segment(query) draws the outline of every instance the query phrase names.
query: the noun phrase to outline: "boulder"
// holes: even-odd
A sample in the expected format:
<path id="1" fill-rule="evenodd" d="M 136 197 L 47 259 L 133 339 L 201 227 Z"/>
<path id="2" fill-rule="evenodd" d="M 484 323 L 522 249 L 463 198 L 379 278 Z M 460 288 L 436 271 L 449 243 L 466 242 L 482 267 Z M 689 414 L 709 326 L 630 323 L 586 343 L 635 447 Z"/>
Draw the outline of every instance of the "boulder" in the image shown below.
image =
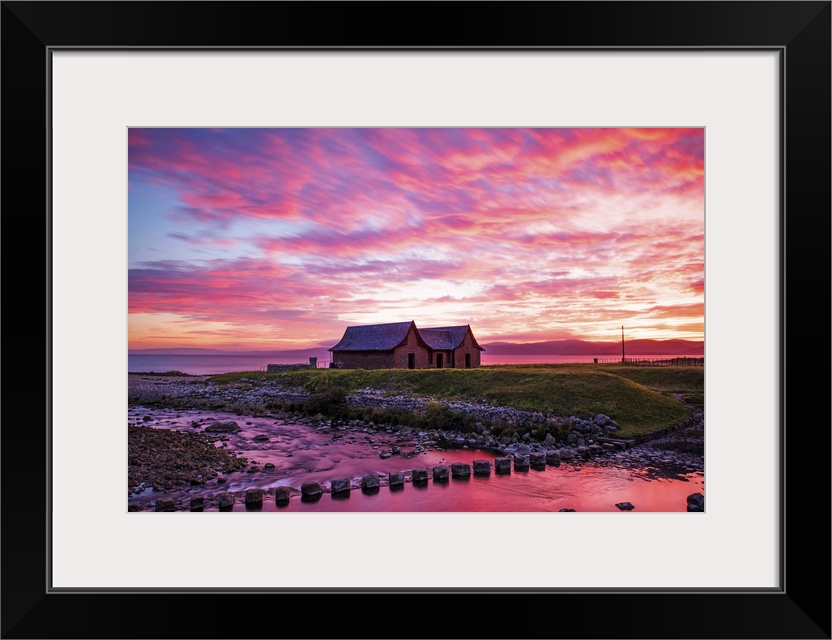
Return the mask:
<path id="1" fill-rule="evenodd" d="M 438 465 L 433 467 L 432 472 L 434 482 L 435 481 L 447 481 L 449 477 L 449 468 L 444 465 Z"/>
<path id="2" fill-rule="evenodd" d="M 610 424 L 611 420 L 609 417 L 603 414 L 597 414 L 594 419 L 594 423 L 599 427 L 603 427 Z"/>
<path id="3" fill-rule="evenodd" d="M 333 495 L 337 494 L 350 493 L 350 480 L 347 478 L 340 478 L 332 480 L 331 485 L 331 492 Z"/>
<path id="4" fill-rule="evenodd" d="M 574 458 L 574 453 L 571 449 L 565 448 L 566 449 L 561 449 L 559 453 L 560 455 L 561 460 L 570 460 Z"/>
<path id="5" fill-rule="evenodd" d="M 250 506 L 262 505 L 264 494 L 264 490 L 261 488 L 251 488 L 246 490 L 245 497 L 245 505 Z"/>
<path id="6" fill-rule="evenodd" d="M 320 498 L 323 493 L 323 488 L 321 484 L 316 482 L 306 482 L 301 485 L 301 497 L 305 500 L 316 500 Z"/>
<path id="7" fill-rule="evenodd" d="M 704 512 L 704 494 L 697 492 L 692 494 L 687 497 L 687 512 Z"/>
<path id="8" fill-rule="evenodd" d="M 275 501 L 277 505 L 286 505 L 290 502 L 291 492 L 290 488 L 286 486 L 279 486 L 275 488 Z"/>
<path id="9" fill-rule="evenodd" d="M 204 431 L 207 433 L 235 433 L 241 431 L 241 429 L 235 421 L 227 421 L 225 422 L 220 422 L 207 426 Z"/>
<path id="10" fill-rule="evenodd" d="M 531 467 L 537 470 L 545 470 L 546 464 L 546 454 L 537 452 L 535 453 L 531 453 L 529 457 L 529 463 Z"/>
<path id="11" fill-rule="evenodd" d="M 469 464 L 460 462 L 454 462 L 451 466 L 452 477 L 457 478 L 466 478 L 470 477 L 471 473 L 471 468 Z"/>
<path id="12" fill-rule="evenodd" d="M 490 460 L 473 460 L 473 474 L 476 476 L 490 476 L 492 466 Z"/>
<path id="13" fill-rule="evenodd" d="M 559 452 L 555 450 L 546 452 L 546 460 L 547 464 L 554 466 L 559 466 L 561 461 L 561 457 Z"/>
<path id="14" fill-rule="evenodd" d="M 204 497 L 194 497 L 190 499 L 189 507 L 190 505 L 190 511 L 195 512 L 202 512 L 204 508 Z"/>
<path id="15" fill-rule="evenodd" d="M 269 436 L 265 434 L 257 434 L 253 439 L 253 441 L 258 442 L 268 442 L 269 440 Z"/>
<path id="16" fill-rule="evenodd" d="M 403 487 L 405 481 L 405 477 L 403 472 L 394 472 L 389 474 L 388 479 L 388 483 L 390 487 Z"/>
<path id="17" fill-rule="evenodd" d="M 155 512 L 171 512 L 175 511 L 174 500 L 170 499 L 158 499 L 155 504 Z"/>
<path id="18" fill-rule="evenodd" d="M 615 505 L 618 509 L 627 511 L 632 510 L 636 507 L 629 502 L 619 502 L 621 503 L 616 503 Z"/>
<path id="19" fill-rule="evenodd" d="M 412 481 L 415 483 L 424 483 L 428 481 L 428 469 L 414 469 L 412 472 Z"/>
<path id="20" fill-rule="evenodd" d="M 236 500 L 233 494 L 227 492 L 223 492 L 218 495 L 218 503 L 220 510 L 231 510 Z"/>
<path id="21" fill-rule="evenodd" d="M 362 491 L 370 493 L 379 491 L 380 481 L 378 475 L 368 474 L 361 478 L 361 487 Z"/>
<path id="22" fill-rule="evenodd" d="M 503 457 L 501 458 L 495 458 L 494 463 L 495 473 L 502 475 L 511 474 L 511 457 Z"/>
<path id="23" fill-rule="evenodd" d="M 514 471 L 528 471 L 530 466 L 529 457 L 524 455 L 515 455 L 513 460 L 514 464 Z"/>
<path id="24" fill-rule="evenodd" d="M 276 468 L 274 464 L 272 463 L 265 463 L 263 469 L 268 471 Z"/>

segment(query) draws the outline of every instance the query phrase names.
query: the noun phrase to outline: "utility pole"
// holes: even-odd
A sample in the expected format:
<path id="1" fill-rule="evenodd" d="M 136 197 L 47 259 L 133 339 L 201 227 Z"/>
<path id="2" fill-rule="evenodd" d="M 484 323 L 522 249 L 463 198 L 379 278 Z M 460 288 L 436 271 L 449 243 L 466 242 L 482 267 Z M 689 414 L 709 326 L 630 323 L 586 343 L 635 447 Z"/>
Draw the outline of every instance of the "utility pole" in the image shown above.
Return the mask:
<path id="1" fill-rule="evenodd" d="M 622 363 L 626 362 L 625 361 L 624 337 L 624 327 L 622 324 L 621 331 L 621 336 L 622 356 Z"/>

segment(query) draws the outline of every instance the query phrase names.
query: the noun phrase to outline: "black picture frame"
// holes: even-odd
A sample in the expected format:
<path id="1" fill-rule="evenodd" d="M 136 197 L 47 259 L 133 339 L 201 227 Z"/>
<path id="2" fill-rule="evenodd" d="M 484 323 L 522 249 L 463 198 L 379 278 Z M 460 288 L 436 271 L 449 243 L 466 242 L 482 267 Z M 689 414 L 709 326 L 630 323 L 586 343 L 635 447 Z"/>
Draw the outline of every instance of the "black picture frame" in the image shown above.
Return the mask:
<path id="1" fill-rule="evenodd" d="M 830 2 L 321 2 L 67 2 L 2 2 L 2 217 L 3 375 L 2 484 L 2 611 L 2 638 L 217 638 L 286 636 L 290 617 L 301 624 L 305 637 L 338 637 L 830 638 L 830 430 L 829 426 L 830 224 Z M 702 50 L 769 49 L 779 51 L 783 84 L 781 96 L 781 355 L 782 549 L 779 590 L 615 592 L 587 590 L 564 593 L 529 591 L 328 591 L 305 593 L 210 592 L 56 593 L 50 589 L 48 555 L 50 459 L 50 288 L 49 93 L 50 51 L 67 47 L 85 49 L 130 48 L 404 48 L 523 49 L 531 47 L 621 50 L 683 48 Z M 698 549 L 682 549 L 667 562 L 696 562 Z M 403 557 L 412 559 L 419 550 L 403 550 Z"/>

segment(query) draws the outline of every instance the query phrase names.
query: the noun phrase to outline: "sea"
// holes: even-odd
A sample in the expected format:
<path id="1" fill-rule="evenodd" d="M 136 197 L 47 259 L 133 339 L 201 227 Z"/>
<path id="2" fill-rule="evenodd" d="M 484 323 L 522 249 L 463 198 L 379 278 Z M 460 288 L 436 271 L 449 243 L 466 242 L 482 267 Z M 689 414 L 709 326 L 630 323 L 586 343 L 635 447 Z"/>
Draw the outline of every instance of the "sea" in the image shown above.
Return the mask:
<path id="1" fill-rule="evenodd" d="M 265 371 L 268 364 L 309 364 L 308 358 L 282 358 L 265 355 L 219 355 L 215 354 L 185 355 L 168 354 L 162 355 L 138 354 L 128 354 L 128 372 L 132 373 L 176 371 L 192 375 L 208 375 L 246 371 Z M 481 365 L 550 364 L 575 363 L 593 363 L 596 359 L 600 363 L 620 362 L 620 358 L 608 354 L 604 355 L 490 355 L 482 354 Z M 329 365 L 328 353 L 318 354 L 317 367 L 326 369 Z M 684 356 L 660 355 L 646 355 L 632 356 L 639 359 L 664 359 Z"/>

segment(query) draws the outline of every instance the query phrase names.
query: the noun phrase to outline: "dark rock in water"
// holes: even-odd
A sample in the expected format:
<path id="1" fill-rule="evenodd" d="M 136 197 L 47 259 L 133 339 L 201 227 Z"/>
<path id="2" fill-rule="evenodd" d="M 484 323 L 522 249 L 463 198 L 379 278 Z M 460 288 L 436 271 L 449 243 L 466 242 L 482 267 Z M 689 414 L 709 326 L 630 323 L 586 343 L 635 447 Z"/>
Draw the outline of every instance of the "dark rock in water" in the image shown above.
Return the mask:
<path id="1" fill-rule="evenodd" d="M 569 508 L 563 508 L 558 511 L 560 512 L 575 512 L 576 510 Z"/>
<path id="2" fill-rule="evenodd" d="M 530 462 L 528 457 L 524 455 L 514 455 L 514 467 L 515 471 L 528 471 L 530 466 Z"/>
<path id="3" fill-rule="evenodd" d="M 626 511 L 632 510 L 636 507 L 629 502 L 623 502 L 619 503 L 615 503 L 617 504 L 615 506 L 621 510 L 628 510 Z"/>
<path id="4" fill-rule="evenodd" d="M 531 453 L 529 456 L 529 462 L 530 466 L 537 470 L 545 470 L 546 464 L 546 457 L 545 453 Z"/>
<path id="5" fill-rule="evenodd" d="M 245 505 L 258 505 L 262 504 L 264 495 L 264 490 L 261 488 L 251 488 L 246 490 L 245 499 Z"/>
<path id="6" fill-rule="evenodd" d="M 412 482 L 417 483 L 424 483 L 428 481 L 428 469 L 414 469 L 412 472 Z"/>
<path id="7" fill-rule="evenodd" d="M 128 506 L 128 512 L 138 512 L 139 510 L 139 506 L 136 504 L 131 504 L 129 505 Z"/>
<path id="8" fill-rule="evenodd" d="M 228 421 L 224 422 L 216 423 L 205 428 L 205 433 L 235 433 L 241 430 L 237 423 L 233 421 Z"/>
<path id="9" fill-rule="evenodd" d="M 500 458 L 494 459 L 495 474 L 506 475 L 511 473 L 511 457 L 504 457 Z"/>
<path id="10" fill-rule="evenodd" d="M 302 500 L 317 500 L 323 495 L 323 488 L 321 484 L 316 482 L 304 482 L 301 487 Z"/>
<path id="11" fill-rule="evenodd" d="M 276 468 L 276 466 L 272 463 L 265 463 L 263 468 L 265 469 L 263 470 L 271 470 Z"/>
<path id="12" fill-rule="evenodd" d="M 434 481 L 447 481 L 449 477 L 449 468 L 444 465 L 438 465 L 433 467 L 432 472 L 433 477 Z"/>
<path id="13" fill-rule="evenodd" d="M 379 453 L 379 457 L 382 459 L 387 459 L 391 457 L 391 455 L 389 452 L 383 451 Z"/>
<path id="14" fill-rule="evenodd" d="M 457 478 L 466 478 L 470 477 L 471 473 L 471 469 L 469 464 L 460 462 L 454 462 L 451 466 L 452 477 Z"/>
<path id="15" fill-rule="evenodd" d="M 227 480 L 226 479 L 222 477 L 218 477 L 217 480 L 217 484 L 223 484 L 227 482 Z"/>
<path id="16" fill-rule="evenodd" d="M 350 482 L 348 478 L 339 478 L 331 481 L 331 493 L 333 494 L 348 493 L 350 490 Z"/>
<path id="17" fill-rule="evenodd" d="M 173 499 L 161 499 L 156 501 L 155 506 L 155 512 L 171 512 L 175 511 L 175 507 Z"/>
<path id="18" fill-rule="evenodd" d="M 362 491 L 369 493 L 376 492 L 379 490 L 380 483 L 378 475 L 369 474 L 361 477 L 361 487 Z"/>
<path id="19" fill-rule="evenodd" d="M 232 509 L 236 499 L 235 499 L 234 495 L 228 492 L 223 492 L 218 495 L 218 503 L 220 510 L 224 510 L 229 511 Z"/>
<path id="20" fill-rule="evenodd" d="M 190 510 L 193 512 L 202 512 L 204 508 L 204 497 L 194 497 L 190 499 Z"/>
<path id="21" fill-rule="evenodd" d="M 388 483 L 390 487 L 400 487 L 404 485 L 405 481 L 405 477 L 403 472 L 391 472 L 388 477 Z"/>
<path id="22" fill-rule="evenodd" d="M 546 452 L 546 460 L 547 464 L 554 466 L 559 466 L 561 461 L 561 457 L 559 452 L 554 450 Z"/>
<path id="23" fill-rule="evenodd" d="M 280 486 L 275 488 L 275 501 L 277 505 L 286 505 L 289 503 L 291 496 L 291 491 L 289 487 L 285 486 Z"/>
<path id="24" fill-rule="evenodd" d="M 479 476 L 490 476 L 492 466 L 490 460 L 473 460 L 473 471 L 474 475 Z"/>
<path id="25" fill-rule="evenodd" d="M 704 512 L 704 495 L 698 492 L 692 494 L 687 497 L 687 512 Z"/>
<path id="26" fill-rule="evenodd" d="M 265 434 L 257 434 L 253 439 L 253 441 L 258 442 L 268 442 L 269 440 L 269 436 Z"/>

